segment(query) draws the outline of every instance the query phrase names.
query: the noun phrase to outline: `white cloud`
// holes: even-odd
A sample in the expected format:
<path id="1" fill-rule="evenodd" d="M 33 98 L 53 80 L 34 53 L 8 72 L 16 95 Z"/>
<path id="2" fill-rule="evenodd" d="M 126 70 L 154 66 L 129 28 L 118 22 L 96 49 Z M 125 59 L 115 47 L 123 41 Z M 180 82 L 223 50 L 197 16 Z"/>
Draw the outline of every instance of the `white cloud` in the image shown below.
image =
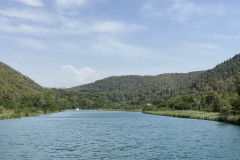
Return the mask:
<path id="1" fill-rule="evenodd" d="M 90 29 L 90 31 L 97 32 L 117 32 L 122 31 L 126 29 L 125 24 L 124 24 L 120 22 L 108 21 L 104 21 L 106 22 L 98 22 L 92 25 Z"/>
<path id="2" fill-rule="evenodd" d="M 145 3 L 142 7 L 143 12 L 145 16 L 163 17 L 166 16 L 178 21 L 185 21 L 192 18 L 201 17 L 211 17 L 212 15 L 216 16 L 220 16 L 226 14 L 226 8 L 224 5 L 218 4 L 211 5 L 211 4 L 197 3 L 193 1 L 185 0 L 176 0 L 166 1 L 169 3 L 162 3 L 162 1 L 158 1 L 150 0 Z"/>
<path id="3" fill-rule="evenodd" d="M 13 9 L 7 9 L 3 10 L 0 10 L 0 14 L 4 15 L 5 16 L 17 18 L 32 20 L 34 20 L 38 18 L 36 15 L 30 13 L 25 11 L 21 11 Z"/>
<path id="4" fill-rule="evenodd" d="M 55 0 L 55 2 L 58 6 L 63 7 L 77 6 L 81 6 L 85 4 L 87 1 L 88 0 Z"/>
<path id="5" fill-rule="evenodd" d="M 97 72 L 93 69 L 89 67 L 83 67 L 78 69 L 71 65 L 64 65 L 56 70 L 52 68 L 47 67 L 41 71 L 38 71 L 30 74 L 32 79 L 34 79 L 36 82 L 45 87 L 68 87 L 66 88 L 74 87 L 79 85 L 93 82 L 98 79 L 99 79 Z M 45 67 L 43 66 L 42 66 L 43 68 Z"/>
<path id="6" fill-rule="evenodd" d="M 18 43 L 19 44 L 22 46 L 26 48 L 29 48 L 39 50 L 45 50 L 50 48 L 44 43 L 38 40 L 32 38 L 20 37 L 16 38 L 15 36 L 15 39 Z"/>
<path id="7" fill-rule="evenodd" d="M 82 22 L 70 19 L 62 18 L 61 21 L 62 27 L 61 25 L 61 30 L 66 33 L 73 34 L 87 34 L 96 33 L 107 34 L 105 33 L 115 34 L 124 33 L 132 31 L 137 31 L 144 30 L 147 28 L 144 26 L 134 24 L 130 24 L 119 21 L 104 21 L 88 22 L 82 23 Z"/>
<path id="8" fill-rule="evenodd" d="M 104 21 L 100 22 L 97 22 L 93 24 L 90 28 L 93 32 L 111 32 L 113 33 L 125 31 L 140 30 L 145 29 L 145 27 L 139 25 L 131 24 L 126 24 L 122 22 L 116 21 Z"/>
<path id="9" fill-rule="evenodd" d="M 41 7 L 44 6 L 43 2 L 40 0 L 12 0 L 14 1 L 23 3 L 23 4 L 37 7 Z"/>
<path id="10" fill-rule="evenodd" d="M 15 25 L 8 22 L 4 22 L 0 20 L 1 25 L 0 26 L 0 31 L 1 33 L 6 35 L 8 33 L 9 36 L 9 33 L 13 35 L 13 34 L 26 35 L 41 36 L 53 34 L 57 34 L 59 32 L 50 28 L 47 28 L 36 26 L 24 24 L 15 24 Z"/>
<path id="11" fill-rule="evenodd" d="M 187 19 L 193 14 L 202 12 L 202 8 L 194 4 L 194 3 L 183 0 L 175 0 L 171 6 L 167 9 L 167 11 L 169 14 L 173 14 L 174 17 L 178 20 L 183 21 Z"/>
<path id="12" fill-rule="evenodd" d="M 108 38 L 101 38 L 97 41 L 89 46 L 93 53 L 94 52 L 98 54 L 109 55 L 114 55 L 129 56 L 146 57 L 150 56 L 150 54 L 154 54 L 154 51 L 143 48 L 139 46 L 136 46 L 120 42 L 110 37 L 106 37 Z"/>
<path id="13" fill-rule="evenodd" d="M 12 36 L 7 36 L 1 35 L 0 38 L 0 40 L 2 40 L 6 42 L 11 43 L 15 45 L 15 47 L 19 46 L 30 49 L 41 50 L 45 50 L 50 49 L 49 46 L 48 46 L 43 42 L 39 40 L 33 38 L 21 37 L 16 36 L 10 37 Z"/>
<path id="14" fill-rule="evenodd" d="M 8 9 L 1 9 L 0 11 L 0 15 L 7 16 L 5 17 L 17 18 L 25 20 L 29 20 L 39 22 L 43 22 L 48 23 L 52 22 L 53 19 L 51 15 L 49 14 L 43 13 L 45 12 L 41 12 L 26 10 L 12 9 L 6 8 Z"/>
<path id="15" fill-rule="evenodd" d="M 61 67 L 62 71 L 62 80 L 66 82 L 63 83 L 73 83 L 73 85 L 71 86 L 78 85 L 85 83 L 92 82 L 96 77 L 96 71 L 93 69 L 89 67 L 85 67 L 81 68 L 78 69 L 71 65 L 66 65 Z"/>
<path id="16" fill-rule="evenodd" d="M 216 44 L 204 43 L 189 43 L 187 42 L 183 44 L 188 47 L 194 47 L 197 48 L 195 47 L 199 48 L 212 49 L 219 49 L 219 46 L 215 45 Z"/>
<path id="17" fill-rule="evenodd" d="M 146 29 L 146 27 L 140 25 L 122 22 L 123 21 L 98 21 L 80 20 L 75 18 L 75 16 L 69 16 L 57 14 L 53 12 L 45 12 L 32 10 L 28 10 L 14 9 L 6 8 L 4 9 L 0 9 L 0 23 L 1 21 L 0 29 L 2 31 L 32 35 L 41 35 L 57 34 L 61 35 L 68 34 L 72 34 L 76 35 L 83 34 L 90 34 L 94 33 L 103 34 L 116 34 L 129 32 L 136 31 L 141 31 Z M 34 23 L 28 22 L 33 21 Z"/>
<path id="18" fill-rule="evenodd" d="M 12 25 L 5 23 L 6 24 L 2 23 L 2 25 L 0 27 L 0 31 L 7 33 L 5 32 L 14 33 L 19 33 L 30 34 L 34 34 L 36 33 L 35 29 L 31 26 L 23 24 L 17 25 Z"/>

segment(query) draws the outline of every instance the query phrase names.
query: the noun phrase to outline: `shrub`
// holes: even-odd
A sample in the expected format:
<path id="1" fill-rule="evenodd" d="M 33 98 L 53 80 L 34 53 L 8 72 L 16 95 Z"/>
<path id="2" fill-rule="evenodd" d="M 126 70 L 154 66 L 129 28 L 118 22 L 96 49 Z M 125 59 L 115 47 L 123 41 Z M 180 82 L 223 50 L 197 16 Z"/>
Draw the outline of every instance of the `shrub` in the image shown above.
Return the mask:
<path id="1" fill-rule="evenodd" d="M 2 114 L 5 109 L 3 106 L 0 106 L 0 114 Z"/>
<path id="2" fill-rule="evenodd" d="M 230 104 L 226 104 L 226 105 L 221 106 L 220 111 L 222 114 L 226 115 L 230 115 L 232 112 L 232 108 Z"/>

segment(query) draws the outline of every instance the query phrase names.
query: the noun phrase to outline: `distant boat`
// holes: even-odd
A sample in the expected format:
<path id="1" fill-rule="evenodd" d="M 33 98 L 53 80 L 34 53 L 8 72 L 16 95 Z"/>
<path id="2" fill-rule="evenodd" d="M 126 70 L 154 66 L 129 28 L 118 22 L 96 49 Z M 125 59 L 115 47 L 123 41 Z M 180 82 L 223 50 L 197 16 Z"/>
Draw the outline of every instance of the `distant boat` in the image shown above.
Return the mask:
<path id="1" fill-rule="evenodd" d="M 76 112 L 77 111 L 81 110 L 79 108 L 75 108 Z"/>

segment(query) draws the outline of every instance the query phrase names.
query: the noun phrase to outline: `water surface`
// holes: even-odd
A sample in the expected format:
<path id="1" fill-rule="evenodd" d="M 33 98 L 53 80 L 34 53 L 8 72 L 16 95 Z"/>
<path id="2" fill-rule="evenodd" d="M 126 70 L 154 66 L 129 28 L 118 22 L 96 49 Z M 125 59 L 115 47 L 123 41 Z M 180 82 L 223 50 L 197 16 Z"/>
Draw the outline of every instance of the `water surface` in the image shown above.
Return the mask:
<path id="1" fill-rule="evenodd" d="M 205 159 L 240 160 L 240 127 L 234 125 L 216 122 L 190 119 L 184 119 L 144 114 L 136 112 L 118 112 L 96 111 L 66 111 L 49 115 L 45 115 L 34 117 L 29 117 L 18 119 L 0 120 L 0 159 L 8 160 L 21 159 L 25 160 L 32 159 L 48 160 L 57 159 L 80 159 L 84 159 L 88 160 L 93 159 L 122 159 L 137 160 L 142 159 L 146 160 L 159 159 L 187 159 L 192 160 Z"/>

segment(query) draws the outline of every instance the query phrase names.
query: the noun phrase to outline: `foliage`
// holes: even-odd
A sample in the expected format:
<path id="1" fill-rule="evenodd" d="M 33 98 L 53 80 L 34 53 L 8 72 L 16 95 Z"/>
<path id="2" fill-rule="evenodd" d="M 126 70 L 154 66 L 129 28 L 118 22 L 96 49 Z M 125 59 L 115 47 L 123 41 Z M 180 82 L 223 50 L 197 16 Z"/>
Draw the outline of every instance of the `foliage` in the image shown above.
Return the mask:
<path id="1" fill-rule="evenodd" d="M 232 58 L 218 65 L 214 68 L 210 70 L 197 72 L 192 72 L 185 74 L 164 74 L 156 76 L 115 76 L 103 79 L 90 84 L 75 87 L 67 90 L 71 92 L 74 90 L 75 94 L 81 93 L 85 98 L 93 97 L 89 99 L 94 103 L 91 103 L 91 108 L 96 108 L 109 106 L 113 107 L 117 106 L 119 107 L 129 105 L 136 105 L 145 106 L 143 109 L 146 110 L 161 110 L 165 108 L 180 110 L 202 110 L 212 112 L 220 112 L 226 115 L 239 114 L 239 107 L 240 99 L 237 93 L 240 92 L 240 81 L 237 75 L 240 73 L 240 53 Z M 154 106 L 146 106 L 147 103 L 150 103 Z M 101 101 L 99 97 L 99 96 L 101 96 Z M 84 105 L 85 107 L 90 105 Z"/>
<path id="2" fill-rule="evenodd" d="M 183 110 L 166 110 L 162 111 L 145 111 L 142 113 L 150 114 L 166 116 L 176 117 L 183 118 L 200 119 L 216 121 L 223 122 L 231 123 L 233 124 L 240 125 L 240 116 L 228 116 L 220 114 L 221 113 L 211 112 L 197 111 L 187 110 L 183 111 Z"/>
<path id="3" fill-rule="evenodd" d="M 2 114 L 5 109 L 3 106 L 0 106 L 0 114 Z"/>
<path id="4" fill-rule="evenodd" d="M 179 87 L 185 83 L 190 81 L 196 78 L 203 72 L 201 71 L 197 72 L 192 72 L 185 74 L 186 73 L 181 73 L 163 74 L 155 76 L 138 76 L 134 75 L 124 76 L 114 76 L 97 81 L 93 83 L 80 86 L 74 87 L 69 90 L 79 92 L 96 93 L 101 92 L 112 93 L 116 92 L 131 93 L 131 94 L 136 93 L 143 93 L 148 91 L 152 91 L 167 92 Z"/>

